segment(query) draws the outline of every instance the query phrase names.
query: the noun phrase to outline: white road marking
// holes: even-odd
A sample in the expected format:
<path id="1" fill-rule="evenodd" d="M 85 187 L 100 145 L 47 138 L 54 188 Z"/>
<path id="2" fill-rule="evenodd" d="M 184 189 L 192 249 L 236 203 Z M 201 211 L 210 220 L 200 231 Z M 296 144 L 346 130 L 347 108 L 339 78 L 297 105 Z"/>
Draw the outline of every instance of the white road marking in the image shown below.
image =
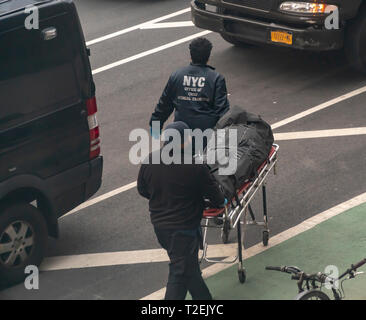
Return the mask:
<path id="1" fill-rule="evenodd" d="M 356 135 L 366 135 L 366 127 L 360 127 L 358 128 L 336 129 L 324 130 L 310 131 L 292 132 L 284 133 L 280 133 L 274 134 L 275 141 L 305 139 L 319 138 L 332 137 L 336 137 Z"/>
<path id="2" fill-rule="evenodd" d="M 331 100 L 309 109 L 303 112 L 297 114 L 291 117 L 287 118 L 272 125 L 273 130 L 302 118 L 307 116 L 311 114 L 329 107 L 351 98 L 359 95 L 366 92 L 366 86 L 363 87 L 358 89 Z"/>
<path id="3" fill-rule="evenodd" d="M 128 251 L 87 254 L 64 256 L 50 257 L 45 259 L 40 268 L 41 271 L 47 271 L 64 270 L 85 268 L 110 266 L 135 264 L 159 262 L 165 262 L 170 261 L 164 249 L 150 249 L 148 250 L 142 250 Z M 221 244 L 209 246 L 208 255 L 211 258 L 220 258 L 234 255 L 236 251 L 236 244 Z"/>
<path id="4" fill-rule="evenodd" d="M 157 18 L 137 25 L 106 35 L 86 42 L 86 45 L 89 46 L 117 37 L 122 35 L 139 29 L 145 25 L 149 25 L 163 21 L 183 14 L 190 12 L 190 8 L 185 8 L 187 9 L 180 10 L 176 12 Z"/>
<path id="5" fill-rule="evenodd" d="M 180 22 L 170 22 L 162 23 L 146 24 L 140 27 L 140 29 L 154 29 L 169 28 L 186 27 L 190 27 L 194 26 L 193 22 L 191 21 L 182 21 Z"/>
<path id="6" fill-rule="evenodd" d="M 181 44 L 189 41 L 196 38 L 204 36 L 212 32 L 207 30 L 206 31 L 200 32 L 172 42 L 166 44 L 158 47 L 124 59 L 115 62 L 99 68 L 92 71 L 93 76 L 94 75 L 105 71 L 130 62 L 156 53 Z"/>
<path id="7" fill-rule="evenodd" d="M 77 207 L 70 211 L 68 213 L 61 217 L 61 219 L 78 211 L 83 209 L 100 202 L 104 200 L 114 196 L 118 194 L 129 190 L 137 186 L 137 181 L 135 181 L 131 183 L 116 189 L 97 197 L 83 203 Z"/>
<path id="8" fill-rule="evenodd" d="M 281 243 L 306 231 L 325 221 L 342 213 L 350 209 L 360 205 L 366 202 L 366 193 L 364 193 L 351 199 L 314 216 L 291 228 L 271 238 L 267 247 L 264 247 L 262 243 L 257 244 L 249 248 L 244 250 L 244 259 L 247 259 L 267 250 Z M 234 264 L 222 264 L 216 263 L 206 268 L 202 271 L 203 277 L 207 278 L 216 274 L 232 266 Z M 161 289 L 140 299 L 143 300 L 156 300 L 163 299 L 165 294 L 165 288 Z M 233 259 L 234 255 L 223 260 L 224 261 L 229 261 Z"/>

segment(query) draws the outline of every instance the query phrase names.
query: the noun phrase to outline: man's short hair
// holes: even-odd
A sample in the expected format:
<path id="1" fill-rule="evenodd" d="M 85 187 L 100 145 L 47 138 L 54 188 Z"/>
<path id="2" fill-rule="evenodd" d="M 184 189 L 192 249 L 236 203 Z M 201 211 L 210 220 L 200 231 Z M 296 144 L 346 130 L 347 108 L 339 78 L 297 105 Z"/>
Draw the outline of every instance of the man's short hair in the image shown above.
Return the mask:
<path id="1" fill-rule="evenodd" d="M 207 64 L 208 61 L 211 53 L 212 47 L 212 43 L 207 39 L 202 37 L 200 38 L 195 39 L 191 42 L 189 47 L 192 61 L 195 64 Z"/>

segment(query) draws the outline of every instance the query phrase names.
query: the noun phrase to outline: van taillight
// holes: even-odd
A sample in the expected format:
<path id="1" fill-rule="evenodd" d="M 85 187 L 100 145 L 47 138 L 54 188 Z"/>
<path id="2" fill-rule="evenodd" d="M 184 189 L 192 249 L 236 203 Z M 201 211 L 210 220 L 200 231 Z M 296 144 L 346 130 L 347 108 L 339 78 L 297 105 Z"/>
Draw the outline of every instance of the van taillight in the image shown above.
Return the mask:
<path id="1" fill-rule="evenodd" d="M 92 159 L 100 155 L 100 147 L 99 128 L 97 118 L 97 109 L 96 98 L 94 97 L 87 100 L 86 103 L 88 114 L 88 122 L 90 138 L 90 159 Z"/>

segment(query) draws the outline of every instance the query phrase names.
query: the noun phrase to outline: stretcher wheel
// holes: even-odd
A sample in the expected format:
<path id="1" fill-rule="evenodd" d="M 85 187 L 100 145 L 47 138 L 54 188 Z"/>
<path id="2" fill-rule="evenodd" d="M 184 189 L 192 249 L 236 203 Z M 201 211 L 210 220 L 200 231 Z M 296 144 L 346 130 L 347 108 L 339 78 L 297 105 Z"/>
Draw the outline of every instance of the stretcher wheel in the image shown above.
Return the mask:
<path id="1" fill-rule="evenodd" d="M 241 284 L 245 283 L 246 279 L 246 272 L 244 268 L 243 269 L 239 269 L 238 272 L 238 276 L 240 283 L 243 283 Z"/>
<path id="2" fill-rule="evenodd" d="M 263 245 L 266 246 L 268 245 L 269 237 L 269 231 L 265 230 L 263 232 Z"/>
<path id="3" fill-rule="evenodd" d="M 228 221 L 224 221 L 224 222 L 221 232 L 221 238 L 223 243 L 226 244 L 228 243 L 229 236 L 230 230 L 230 226 Z"/>

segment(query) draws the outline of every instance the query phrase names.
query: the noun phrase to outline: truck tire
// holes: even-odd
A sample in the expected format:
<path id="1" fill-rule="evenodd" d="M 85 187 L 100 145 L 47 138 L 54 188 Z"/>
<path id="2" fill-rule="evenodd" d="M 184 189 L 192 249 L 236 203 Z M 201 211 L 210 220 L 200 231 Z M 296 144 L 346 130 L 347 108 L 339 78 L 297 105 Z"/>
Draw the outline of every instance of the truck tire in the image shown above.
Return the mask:
<path id="1" fill-rule="evenodd" d="M 345 49 L 348 60 L 351 66 L 359 70 L 364 73 L 366 73 L 366 4 L 361 9 L 359 15 L 355 20 L 351 21 L 347 28 L 346 32 Z"/>
<path id="2" fill-rule="evenodd" d="M 43 259 L 46 247 L 47 237 L 47 226 L 41 212 L 33 206 L 27 203 L 19 203 L 0 209 L 0 287 L 12 285 L 24 281 L 26 275 L 25 270 L 26 266 L 31 265 L 39 266 Z"/>

